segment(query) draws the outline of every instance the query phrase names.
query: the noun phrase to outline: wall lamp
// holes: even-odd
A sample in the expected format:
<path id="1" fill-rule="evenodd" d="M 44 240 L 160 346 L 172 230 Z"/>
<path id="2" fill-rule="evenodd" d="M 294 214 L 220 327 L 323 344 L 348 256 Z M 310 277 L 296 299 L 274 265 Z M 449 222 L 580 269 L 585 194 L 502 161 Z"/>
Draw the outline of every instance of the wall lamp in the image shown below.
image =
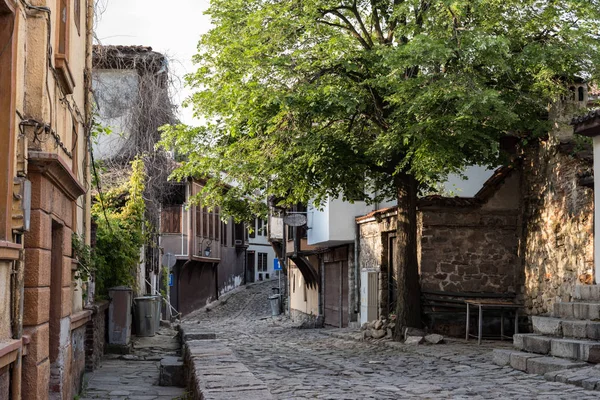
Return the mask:
<path id="1" fill-rule="evenodd" d="M 212 240 L 208 239 L 203 239 L 201 243 L 201 256 L 202 254 L 207 258 L 211 256 L 211 249 L 210 245 L 212 244 Z M 207 243 L 206 246 L 205 248 L 204 245 L 205 241 Z M 204 247 L 204 250 L 202 252 L 202 247 Z"/>

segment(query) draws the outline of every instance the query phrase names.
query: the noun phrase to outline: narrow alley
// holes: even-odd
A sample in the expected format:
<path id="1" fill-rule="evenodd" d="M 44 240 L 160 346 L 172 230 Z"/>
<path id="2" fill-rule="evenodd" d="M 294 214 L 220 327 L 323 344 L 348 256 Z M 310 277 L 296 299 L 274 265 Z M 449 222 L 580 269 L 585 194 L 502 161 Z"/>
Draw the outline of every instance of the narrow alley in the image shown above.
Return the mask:
<path id="1" fill-rule="evenodd" d="M 599 394 L 574 386 L 546 381 L 540 376 L 526 374 L 507 367 L 495 366 L 492 361 L 492 348 L 501 346 L 501 342 L 489 342 L 480 347 L 473 343 L 466 344 L 460 340 L 452 340 L 442 345 L 412 347 L 396 343 L 391 346 L 340 339 L 334 336 L 344 330 L 332 329 L 298 329 L 285 318 L 271 318 L 267 297 L 277 282 L 269 281 L 242 288 L 223 298 L 219 305 L 207 311 L 203 309 L 190 314 L 181 324 L 186 332 L 215 333 L 217 340 L 226 344 L 241 363 L 268 387 L 269 391 L 275 399 L 463 399 L 597 399 Z M 198 340 L 191 342 L 191 346 L 206 347 L 211 341 Z M 222 388 L 224 395 L 218 396 L 218 390 L 212 392 L 213 398 L 226 399 L 226 388 Z M 503 346 L 511 346 L 506 341 Z"/>
<path id="2" fill-rule="evenodd" d="M 184 388 L 165 386 L 159 386 L 159 368 L 161 359 L 168 357 L 178 357 L 180 348 L 176 330 L 161 328 L 156 336 L 139 338 L 134 341 L 132 354 L 124 355 L 106 354 L 99 368 L 92 373 L 87 374 L 85 379 L 86 383 L 80 400 L 90 400 L 94 399 L 111 400 L 187 400 Z"/>

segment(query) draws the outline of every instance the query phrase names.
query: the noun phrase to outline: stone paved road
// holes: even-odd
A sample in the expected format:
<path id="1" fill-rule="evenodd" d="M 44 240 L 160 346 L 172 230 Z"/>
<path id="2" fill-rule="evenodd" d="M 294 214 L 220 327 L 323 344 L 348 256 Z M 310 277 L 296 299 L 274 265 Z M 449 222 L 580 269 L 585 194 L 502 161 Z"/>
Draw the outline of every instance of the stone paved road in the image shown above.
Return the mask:
<path id="1" fill-rule="evenodd" d="M 395 343 L 391 344 L 352 341 L 338 338 L 339 330 L 315 330 L 297 329 L 287 319 L 271 319 L 267 298 L 277 281 L 273 281 L 242 288 L 208 311 L 200 310 L 188 316 L 184 322 L 187 331 L 194 330 L 201 332 L 213 331 L 234 351 L 236 355 L 258 378 L 266 383 L 275 398 L 284 399 L 541 399 L 598 399 L 598 392 L 590 392 L 574 386 L 546 381 L 540 377 L 519 372 L 506 367 L 498 367 L 492 363 L 491 347 L 501 344 L 493 342 L 481 347 L 458 340 L 443 345 L 410 347 Z"/>
<path id="2" fill-rule="evenodd" d="M 158 386 L 159 367 L 160 361 L 165 355 L 178 355 L 180 347 L 178 340 L 175 338 L 176 332 L 162 327 L 160 333 L 154 337 L 138 338 L 134 343 L 134 354 L 124 356 L 106 355 L 98 369 L 92 373 L 86 374 L 86 386 L 80 398 L 82 400 L 100 399 L 105 400 L 186 400 L 185 389 L 174 387 L 164 387 Z"/>

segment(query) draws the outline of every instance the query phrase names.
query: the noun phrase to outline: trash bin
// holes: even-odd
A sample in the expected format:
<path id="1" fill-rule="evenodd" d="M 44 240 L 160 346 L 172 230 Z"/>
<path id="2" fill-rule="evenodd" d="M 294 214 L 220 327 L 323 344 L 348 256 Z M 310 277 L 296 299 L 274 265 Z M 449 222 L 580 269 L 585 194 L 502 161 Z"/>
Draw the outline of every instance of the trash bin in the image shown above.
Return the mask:
<path id="1" fill-rule="evenodd" d="M 155 299 L 155 312 L 154 316 L 155 326 L 155 332 L 158 332 L 160 327 L 161 313 L 162 301 L 162 297 L 159 295 L 153 295 L 155 296 L 151 296 Z"/>
<path id="2" fill-rule="evenodd" d="M 270 303 L 272 312 L 272 316 L 276 316 L 280 315 L 280 294 L 275 294 L 277 295 L 273 295 L 269 296 Z"/>
<path id="3" fill-rule="evenodd" d="M 110 300 L 109 310 L 108 331 L 108 340 L 109 344 L 120 345 L 128 345 L 130 341 L 132 316 L 131 317 L 132 295 L 132 289 L 124 286 L 110 288 L 108 292 Z"/>
<path id="4" fill-rule="evenodd" d="M 137 336 L 144 337 L 154 336 L 156 332 L 156 326 L 155 322 L 156 316 L 156 302 L 154 296 L 144 296 L 142 297 L 138 297 L 134 299 L 134 318 Z"/>

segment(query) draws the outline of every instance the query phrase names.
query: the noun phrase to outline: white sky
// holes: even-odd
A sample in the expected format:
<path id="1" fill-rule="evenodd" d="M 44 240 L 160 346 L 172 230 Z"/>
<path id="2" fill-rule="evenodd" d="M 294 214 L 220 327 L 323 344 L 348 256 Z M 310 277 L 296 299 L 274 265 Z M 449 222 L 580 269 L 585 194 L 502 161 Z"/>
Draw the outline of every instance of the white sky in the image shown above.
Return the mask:
<path id="1" fill-rule="evenodd" d="M 175 78 L 179 78 L 181 83 L 176 82 L 175 102 L 179 105 L 191 92 L 183 87 L 183 77 L 186 73 L 193 72 L 195 68 L 191 61 L 192 56 L 196 53 L 197 44 L 201 34 L 210 29 L 210 20 L 202 13 L 209 7 L 209 0 L 171 0 L 167 2 L 163 0 L 98 0 L 100 12 L 96 29 L 96 35 L 102 44 L 109 45 L 136 45 L 151 46 L 153 50 L 167 55 L 171 61 L 170 69 Z M 185 109 L 180 108 L 179 112 L 182 123 L 193 124 L 192 112 L 190 108 Z"/>

